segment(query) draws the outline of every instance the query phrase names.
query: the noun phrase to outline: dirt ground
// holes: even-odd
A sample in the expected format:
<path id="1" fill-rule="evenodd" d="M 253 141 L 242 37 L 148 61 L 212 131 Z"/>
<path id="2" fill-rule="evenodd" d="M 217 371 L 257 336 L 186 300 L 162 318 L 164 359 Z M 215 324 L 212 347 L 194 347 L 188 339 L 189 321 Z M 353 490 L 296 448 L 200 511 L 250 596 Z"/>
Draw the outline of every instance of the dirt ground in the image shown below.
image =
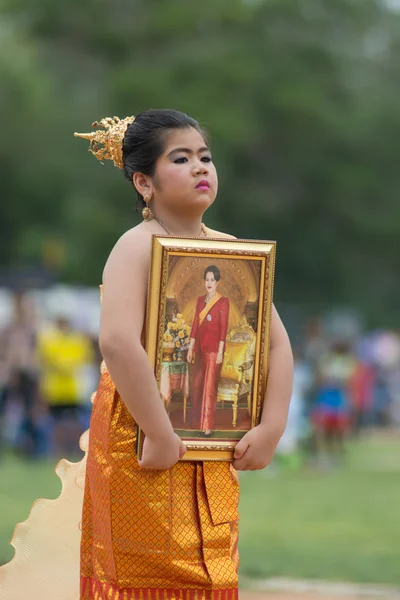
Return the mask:
<path id="1" fill-rule="evenodd" d="M 289 592 L 282 593 L 268 592 L 247 592 L 240 589 L 239 596 L 239 600 L 359 600 L 362 596 L 356 596 L 330 595 L 314 593 L 298 593 L 300 594 Z M 375 600 L 371 595 L 368 600 Z"/>

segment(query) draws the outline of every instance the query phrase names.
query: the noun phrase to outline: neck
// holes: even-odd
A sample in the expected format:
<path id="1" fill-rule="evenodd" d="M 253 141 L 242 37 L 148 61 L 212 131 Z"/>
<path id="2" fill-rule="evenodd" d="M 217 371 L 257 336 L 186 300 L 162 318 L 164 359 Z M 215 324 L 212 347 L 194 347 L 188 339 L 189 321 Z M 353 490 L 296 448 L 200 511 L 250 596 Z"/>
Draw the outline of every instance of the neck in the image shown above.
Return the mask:
<path id="1" fill-rule="evenodd" d="M 197 237 L 201 235 L 202 231 L 201 226 L 202 220 L 202 216 L 190 217 L 176 215 L 172 215 L 165 213 L 161 210 L 157 210 L 154 215 L 155 219 L 158 219 L 170 234 L 174 236 L 191 237 Z"/>

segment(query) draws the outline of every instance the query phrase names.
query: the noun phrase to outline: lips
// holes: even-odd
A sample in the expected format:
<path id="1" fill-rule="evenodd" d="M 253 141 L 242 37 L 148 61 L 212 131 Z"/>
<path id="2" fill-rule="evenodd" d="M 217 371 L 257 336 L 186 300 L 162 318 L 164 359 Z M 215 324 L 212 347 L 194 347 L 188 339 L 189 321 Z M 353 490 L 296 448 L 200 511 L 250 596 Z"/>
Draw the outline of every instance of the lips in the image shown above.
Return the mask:
<path id="1" fill-rule="evenodd" d="M 206 190 L 210 189 L 210 186 L 208 181 L 206 180 L 202 180 L 197 184 L 196 189 Z"/>

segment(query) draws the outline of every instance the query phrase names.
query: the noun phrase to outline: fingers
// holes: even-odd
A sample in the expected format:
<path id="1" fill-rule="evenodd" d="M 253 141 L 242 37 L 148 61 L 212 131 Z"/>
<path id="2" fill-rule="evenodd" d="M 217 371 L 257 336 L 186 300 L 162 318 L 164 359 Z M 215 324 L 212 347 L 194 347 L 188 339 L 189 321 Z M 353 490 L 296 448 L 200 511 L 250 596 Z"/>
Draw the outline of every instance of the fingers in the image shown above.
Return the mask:
<path id="1" fill-rule="evenodd" d="M 248 469 L 248 463 L 247 459 L 241 458 L 243 459 L 236 460 L 233 462 L 233 466 L 236 470 L 241 471 L 249 470 Z"/>
<path id="2" fill-rule="evenodd" d="M 235 448 L 234 455 L 234 459 L 238 459 L 242 458 L 245 453 L 248 449 L 249 445 L 248 441 L 247 443 L 243 437 L 237 444 Z"/>
<path id="3" fill-rule="evenodd" d="M 270 461 L 260 461 L 259 457 L 252 456 L 250 452 L 247 452 L 243 457 L 233 462 L 233 466 L 236 470 L 245 471 L 255 471 L 264 469 L 268 465 Z"/>
<path id="4" fill-rule="evenodd" d="M 261 469 L 259 458 L 255 454 L 254 450 L 246 443 L 246 449 L 240 456 L 236 457 L 236 452 L 234 458 L 233 466 L 236 470 L 245 471 L 253 471 Z M 240 452 L 242 450 L 239 448 Z"/>
<path id="5" fill-rule="evenodd" d="M 138 461 L 139 467 L 142 468 L 147 469 L 164 470 L 166 469 L 165 465 L 164 465 L 159 462 L 158 463 L 150 457 L 147 457 L 144 455 L 141 460 Z"/>
<path id="6" fill-rule="evenodd" d="M 178 449 L 177 454 L 173 460 L 167 461 L 165 460 L 165 456 L 162 461 L 159 457 L 149 457 L 143 456 L 142 459 L 138 460 L 139 467 L 144 469 L 167 470 L 173 467 L 185 454 L 187 449 L 185 445 L 181 444 Z"/>
<path id="7" fill-rule="evenodd" d="M 249 444 L 243 439 L 238 442 L 235 449 L 234 455 L 235 461 L 234 459 L 233 465 L 236 470 L 247 470 L 249 456 L 248 458 L 248 452 Z"/>
<path id="8" fill-rule="evenodd" d="M 158 470 L 162 471 L 167 470 L 171 468 L 175 465 L 177 461 L 171 464 L 166 464 L 162 465 L 162 464 L 150 461 L 144 460 L 140 460 L 139 462 L 138 460 L 139 467 L 145 469 Z"/>
<path id="9" fill-rule="evenodd" d="M 143 461 L 143 459 L 139 461 L 138 460 L 139 467 L 145 469 L 150 469 L 161 470 L 165 469 L 163 467 L 151 465 L 151 461 L 150 464 L 145 458 Z"/>
<path id="10" fill-rule="evenodd" d="M 179 459 L 181 459 L 185 454 L 187 449 L 185 444 L 182 441 L 182 443 L 179 450 Z"/>

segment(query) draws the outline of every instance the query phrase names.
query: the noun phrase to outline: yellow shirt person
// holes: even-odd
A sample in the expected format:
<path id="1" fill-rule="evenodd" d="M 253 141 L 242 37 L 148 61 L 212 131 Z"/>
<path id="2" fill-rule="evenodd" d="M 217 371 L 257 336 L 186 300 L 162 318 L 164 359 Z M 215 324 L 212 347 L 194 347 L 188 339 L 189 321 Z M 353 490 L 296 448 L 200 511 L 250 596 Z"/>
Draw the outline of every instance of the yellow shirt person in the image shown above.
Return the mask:
<path id="1" fill-rule="evenodd" d="M 42 393 L 49 406 L 74 405 L 80 403 L 80 383 L 79 378 L 82 367 L 92 360 L 92 350 L 90 342 L 85 335 L 71 329 L 67 320 L 63 318 L 59 318 L 54 329 L 45 332 L 40 335 L 38 349 L 40 362 L 42 367 L 41 385 Z"/>

